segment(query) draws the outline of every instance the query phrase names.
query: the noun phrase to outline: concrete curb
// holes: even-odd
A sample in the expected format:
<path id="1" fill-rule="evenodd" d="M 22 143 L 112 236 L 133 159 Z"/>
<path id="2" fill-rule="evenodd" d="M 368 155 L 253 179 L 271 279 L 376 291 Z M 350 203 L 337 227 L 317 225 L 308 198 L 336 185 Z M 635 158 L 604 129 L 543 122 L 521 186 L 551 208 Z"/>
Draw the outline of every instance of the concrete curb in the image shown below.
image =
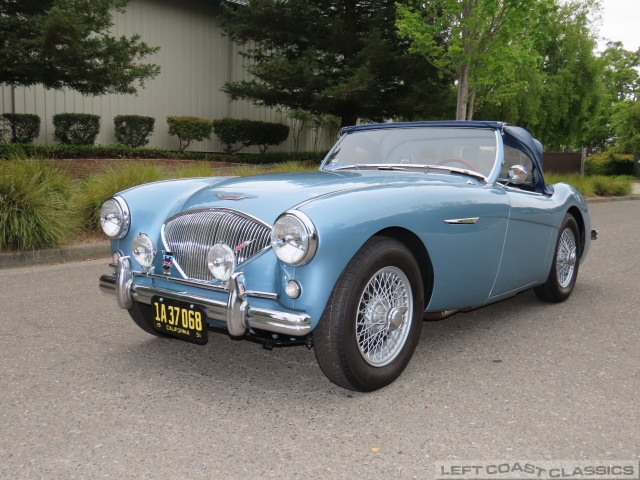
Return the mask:
<path id="1" fill-rule="evenodd" d="M 109 241 L 100 243 L 84 244 L 67 246 L 55 249 L 0 253 L 0 269 L 4 269 L 44 265 L 48 265 L 71 262 L 82 261 L 104 258 L 106 264 L 110 259 L 111 253 Z M 608 203 L 621 201 L 640 200 L 640 195 L 633 195 L 624 197 L 607 197 L 587 199 L 587 203 L 592 204 Z"/>
<path id="2" fill-rule="evenodd" d="M 111 258 L 110 242 L 101 242 L 99 243 L 72 245 L 54 249 L 26 251 L 0 253 L 0 269 L 24 267 L 81 261 L 104 258 L 107 263 Z"/>

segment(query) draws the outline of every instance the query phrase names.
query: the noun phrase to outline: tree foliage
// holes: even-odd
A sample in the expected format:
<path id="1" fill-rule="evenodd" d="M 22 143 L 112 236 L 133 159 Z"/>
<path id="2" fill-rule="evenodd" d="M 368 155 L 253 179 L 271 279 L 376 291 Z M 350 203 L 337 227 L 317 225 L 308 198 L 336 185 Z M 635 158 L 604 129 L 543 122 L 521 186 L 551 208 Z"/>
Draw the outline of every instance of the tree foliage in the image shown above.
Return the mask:
<path id="1" fill-rule="evenodd" d="M 122 12 L 129 0 L 0 0 L 0 83 L 22 86 L 40 84 L 53 89 L 70 88 L 83 94 L 96 95 L 111 93 L 135 93 L 138 86 L 144 87 L 145 82 L 155 77 L 159 72 L 158 65 L 141 63 L 147 56 L 159 50 L 142 42 L 139 35 L 115 37 L 110 35 L 109 30 L 112 26 L 112 12 Z"/>
<path id="2" fill-rule="evenodd" d="M 634 101 L 628 100 L 617 103 L 614 107 L 611 118 L 614 131 L 616 135 L 616 145 L 621 152 L 626 153 L 640 153 L 640 101 Z"/>
<path id="3" fill-rule="evenodd" d="M 242 47 L 252 79 L 227 83 L 223 89 L 233 100 L 248 99 L 257 105 L 305 110 L 315 114 L 330 114 L 341 118 L 341 125 L 354 124 L 358 118 L 377 120 L 399 116 L 406 118 L 438 118 L 446 116 L 449 82 L 420 55 L 408 53 L 406 41 L 397 34 L 395 27 L 396 13 L 394 3 L 384 0 L 287 0 L 249 0 L 247 6 L 225 8 L 222 17 L 222 25 L 226 33 Z"/>
<path id="4" fill-rule="evenodd" d="M 553 9 L 553 0 L 435 0 L 427 2 L 412 1 L 407 4 L 398 4 L 399 17 L 397 24 L 400 32 L 411 40 L 411 51 L 427 58 L 433 65 L 456 81 L 457 93 L 456 120 L 472 119 L 476 103 L 483 102 L 501 103 L 503 99 L 512 96 L 515 90 L 523 87 L 525 82 L 516 76 L 520 70 L 538 67 L 542 59 L 534 47 L 540 37 L 545 35 L 546 20 Z M 484 89 L 484 97 L 478 94 Z"/>
<path id="5" fill-rule="evenodd" d="M 546 21 L 546 35 L 537 37 L 532 47 L 542 60 L 539 65 L 529 65 L 514 70 L 514 82 L 510 84 L 510 95 L 502 96 L 499 102 L 492 101 L 490 86 L 479 90 L 479 95 L 487 100 L 482 103 L 476 116 L 480 118 L 497 118 L 527 128 L 549 148 L 585 145 L 590 132 L 602 126 L 602 65 L 594 51 L 596 43 L 590 16 L 598 4 L 582 1 L 564 2 L 549 12 Z"/>

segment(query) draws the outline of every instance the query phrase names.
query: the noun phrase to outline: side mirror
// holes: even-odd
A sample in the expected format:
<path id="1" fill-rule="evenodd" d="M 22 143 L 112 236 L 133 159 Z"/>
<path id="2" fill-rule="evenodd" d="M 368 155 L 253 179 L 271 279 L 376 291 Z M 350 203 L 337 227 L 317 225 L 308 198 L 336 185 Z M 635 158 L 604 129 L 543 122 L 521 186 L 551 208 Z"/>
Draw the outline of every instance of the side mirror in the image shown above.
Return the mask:
<path id="1" fill-rule="evenodd" d="M 509 179 L 509 183 L 517 185 L 521 185 L 525 182 L 527 178 L 529 173 L 525 167 L 521 165 L 513 165 L 508 171 Z"/>

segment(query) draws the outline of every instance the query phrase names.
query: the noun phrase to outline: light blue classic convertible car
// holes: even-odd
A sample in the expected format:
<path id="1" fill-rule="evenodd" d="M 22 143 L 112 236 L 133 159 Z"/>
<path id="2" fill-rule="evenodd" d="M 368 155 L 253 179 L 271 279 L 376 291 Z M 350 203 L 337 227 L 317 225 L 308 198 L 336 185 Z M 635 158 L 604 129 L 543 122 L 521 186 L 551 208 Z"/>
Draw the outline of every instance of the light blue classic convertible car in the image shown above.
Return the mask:
<path id="1" fill-rule="evenodd" d="M 569 184 L 546 185 L 542 172 L 542 145 L 524 129 L 497 122 L 462 121 L 381 124 L 346 127 L 318 171 L 237 178 L 229 177 L 198 178 L 151 183 L 120 192 L 103 204 L 100 221 L 112 244 L 114 273 L 100 277 L 100 290 L 114 294 L 119 307 L 127 310 L 136 324 L 151 335 L 205 344 L 211 331 L 261 341 L 265 347 L 305 344 L 314 348 L 320 368 L 331 381 L 350 390 L 371 391 L 392 383 L 407 366 L 419 339 L 423 319 L 437 319 L 496 302 L 531 288 L 543 301 L 560 302 L 568 298 L 575 286 L 578 270 L 594 237 L 585 199 Z"/>

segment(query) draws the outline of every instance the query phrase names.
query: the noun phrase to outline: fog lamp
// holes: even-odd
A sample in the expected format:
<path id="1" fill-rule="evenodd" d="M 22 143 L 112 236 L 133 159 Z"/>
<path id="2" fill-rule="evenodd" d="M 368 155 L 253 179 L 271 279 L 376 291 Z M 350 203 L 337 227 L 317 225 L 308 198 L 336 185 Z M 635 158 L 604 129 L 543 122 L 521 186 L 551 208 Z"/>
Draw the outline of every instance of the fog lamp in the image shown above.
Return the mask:
<path id="1" fill-rule="evenodd" d="M 139 265 L 146 269 L 150 268 L 157 252 L 156 246 L 146 233 L 139 233 L 134 239 L 132 243 L 132 255 Z"/>
<path id="2" fill-rule="evenodd" d="M 228 281 L 235 270 L 236 260 L 234 252 L 226 244 L 220 243 L 212 246 L 209 250 L 207 257 L 207 265 L 209 270 L 214 277 L 215 278 L 222 281 Z"/>

